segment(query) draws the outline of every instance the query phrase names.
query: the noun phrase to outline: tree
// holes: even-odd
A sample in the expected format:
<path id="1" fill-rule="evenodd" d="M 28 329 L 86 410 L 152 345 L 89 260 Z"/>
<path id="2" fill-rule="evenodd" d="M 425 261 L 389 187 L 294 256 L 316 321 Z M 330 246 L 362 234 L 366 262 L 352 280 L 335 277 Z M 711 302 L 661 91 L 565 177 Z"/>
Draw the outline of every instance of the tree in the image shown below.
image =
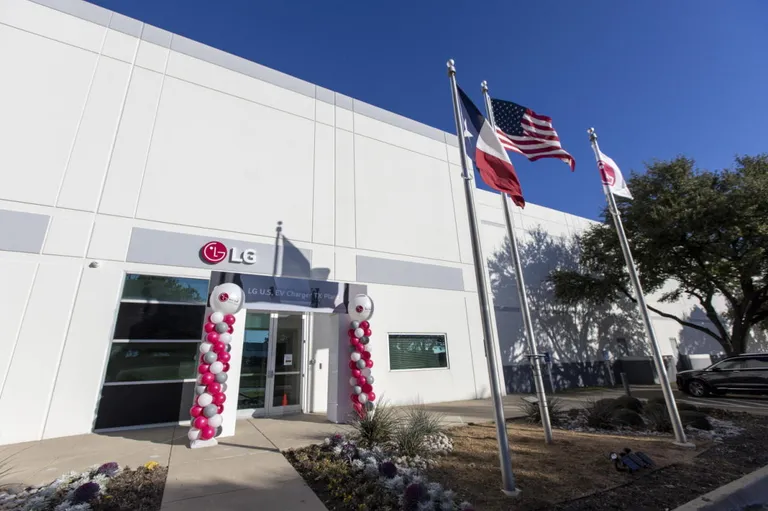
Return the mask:
<path id="1" fill-rule="evenodd" d="M 632 176 L 628 181 L 635 200 L 619 199 L 618 206 L 645 293 L 662 292 L 660 302 L 672 303 L 685 296 L 697 300 L 711 323 L 711 328 L 650 306 L 651 310 L 682 325 L 703 332 L 717 340 L 728 355 L 745 352 L 753 329 L 768 327 L 768 155 L 737 157 L 735 168 L 716 172 L 695 169 L 693 160 L 681 157 L 648 165 L 646 174 Z M 588 298 L 596 303 L 615 300 L 622 295 L 635 300 L 612 221 L 592 227 L 581 236 L 581 270 L 556 270 L 550 276 L 558 299 L 568 304 Z M 726 311 L 716 310 L 717 299 L 725 301 Z M 603 218 L 610 221 L 607 207 L 603 212 Z"/>

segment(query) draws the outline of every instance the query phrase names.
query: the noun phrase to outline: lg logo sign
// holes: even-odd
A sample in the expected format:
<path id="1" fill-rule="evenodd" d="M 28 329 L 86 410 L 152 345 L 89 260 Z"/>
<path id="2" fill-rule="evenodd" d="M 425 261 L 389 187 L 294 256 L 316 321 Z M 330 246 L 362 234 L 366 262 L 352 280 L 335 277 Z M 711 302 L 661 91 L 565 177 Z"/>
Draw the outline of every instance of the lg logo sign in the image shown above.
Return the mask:
<path id="1" fill-rule="evenodd" d="M 200 256 L 203 261 L 209 264 L 217 264 L 223 261 L 229 257 L 229 263 L 255 264 L 257 257 L 256 249 L 246 249 L 241 252 L 235 247 L 227 248 L 222 242 L 216 241 L 212 241 L 205 244 L 200 251 Z"/>

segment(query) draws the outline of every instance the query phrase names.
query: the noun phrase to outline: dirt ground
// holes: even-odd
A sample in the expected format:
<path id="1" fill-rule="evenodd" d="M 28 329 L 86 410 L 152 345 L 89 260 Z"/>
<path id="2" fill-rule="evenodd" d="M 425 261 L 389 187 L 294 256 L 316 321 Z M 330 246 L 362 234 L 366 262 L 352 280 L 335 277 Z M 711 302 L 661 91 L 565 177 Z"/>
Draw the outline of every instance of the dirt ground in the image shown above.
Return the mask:
<path id="1" fill-rule="evenodd" d="M 554 509 L 559 504 L 579 499 L 587 495 L 605 491 L 643 477 L 641 473 L 631 474 L 617 471 L 609 458 L 610 452 L 627 448 L 646 453 L 655 461 L 658 469 L 672 465 L 691 466 L 692 460 L 710 446 L 712 442 L 697 442 L 696 450 L 675 448 L 668 438 L 621 436 L 610 436 L 555 430 L 555 444 L 545 445 L 541 428 L 522 424 L 508 424 L 508 433 L 513 459 L 513 468 L 518 487 L 522 489 L 521 497 L 513 501 L 502 494 L 495 425 L 484 424 L 451 429 L 450 434 L 454 443 L 454 453 L 441 460 L 439 467 L 429 470 L 429 479 L 457 492 L 461 499 L 470 501 L 478 511 Z M 632 509 L 625 503 L 619 509 Z"/>

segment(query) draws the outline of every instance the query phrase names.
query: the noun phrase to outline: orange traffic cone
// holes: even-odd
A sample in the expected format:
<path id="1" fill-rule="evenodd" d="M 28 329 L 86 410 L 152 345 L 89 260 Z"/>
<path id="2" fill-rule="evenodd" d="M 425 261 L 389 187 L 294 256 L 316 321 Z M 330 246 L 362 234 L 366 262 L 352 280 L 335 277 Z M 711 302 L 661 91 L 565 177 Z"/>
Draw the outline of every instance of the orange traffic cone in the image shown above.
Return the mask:
<path id="1" fill-rule="evenodd" d="M 282 406 L 287 406 L 288 404 L 287 392 L 286 394 L 284 391 L 282 402 Z"/>

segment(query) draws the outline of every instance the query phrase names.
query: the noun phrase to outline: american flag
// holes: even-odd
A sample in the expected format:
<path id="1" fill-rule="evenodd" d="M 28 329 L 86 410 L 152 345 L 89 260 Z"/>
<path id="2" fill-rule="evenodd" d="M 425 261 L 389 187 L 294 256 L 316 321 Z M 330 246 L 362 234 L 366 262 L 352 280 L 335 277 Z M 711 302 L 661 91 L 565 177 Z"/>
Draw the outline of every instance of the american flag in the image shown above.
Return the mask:
<path id="1" fill-rule="evenodd" d="M 531 161 L 536 161 L 543 158 L 557 158 L 568 164 L 573 172 L 575 168 L 575 161 L 571 155 L 562 148 L 558 134 L 554 129 L 551 118 L 534 112 L 530 109 L 512 102 L 495 99 L 491 100 L 497 134 L 504 148 L 524 155 Z"/>

